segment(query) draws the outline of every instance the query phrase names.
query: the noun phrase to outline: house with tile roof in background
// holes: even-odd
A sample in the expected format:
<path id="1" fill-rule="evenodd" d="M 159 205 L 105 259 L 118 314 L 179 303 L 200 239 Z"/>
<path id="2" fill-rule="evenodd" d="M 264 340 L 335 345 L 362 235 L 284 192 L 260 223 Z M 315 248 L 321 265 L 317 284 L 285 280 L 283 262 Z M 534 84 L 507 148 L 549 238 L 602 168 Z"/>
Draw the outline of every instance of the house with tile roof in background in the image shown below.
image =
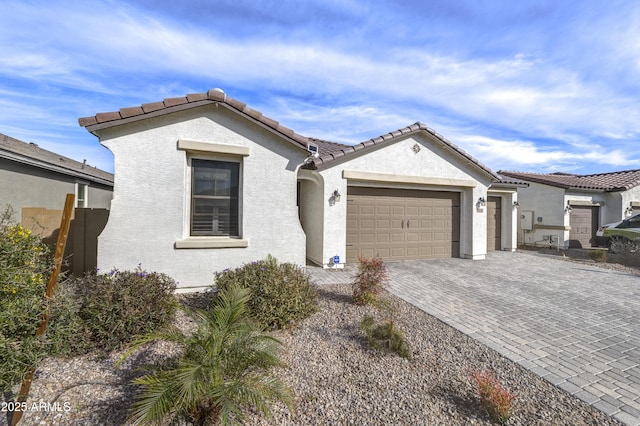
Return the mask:
<path id="1" fill-rule="evenodd" d="M 91 248 L 91 239 L 95 241 L 107 218 L 113 192 L 113 175 L 90 165 L 85 161 L 80 162 L 44 149 L 33 143 L 27 143 L 0 133 L 0 208 L 4 211 L 9 205 L 13 212 L 13 218 L 27 228 L 46 239 L 52 239 L 60 225 L 66 194 L 70 193 L 75 195 L 75 211 L 66 252 L 69 257 L 73 252 L 75 258 L 70 263 L 73 272 L 81 273 L 95 266 L 95 247 Z M 78 239 L 74 249 L 73 238 Z"/>
<path id="2" fill-rule="evenodd" d="M 517 188 L 527 184 L 500 176 L 420 122 L 353 146 L 304 137 L 217 89 L 80 118 L 78 123 L 97 137 L 115 156 L 115 190 L 108 223 L 99 238 L 98 266 L 102 269 L 130 269 L 141 262 L 147 269 L 166 273 L 178 281 L 180 292 L 211 286 L 215 272 L 273 255 L 277 260 L 304 265 L 307 261 L 328 268 L 341 268 L 363 256 L 391 260 L 454 257 L 483 260 L 489 250 L 516 250 Z"/>
<path id="3" fill-rule="evenodd" d="M 526 245 L 549 245 L 570 248 L 589 248 L 597 245 L 595 239 L 598 228 L 604 224 L 620 221 L 640 210 L 640 169 L 623 171 L 585 175 L 562 173 L 545 174 L 507 171 L 498 171 L 501 175 L 527 182 L 529 186 L 518 188 L 519 212 L 519 228 L 518 243 Z"/>

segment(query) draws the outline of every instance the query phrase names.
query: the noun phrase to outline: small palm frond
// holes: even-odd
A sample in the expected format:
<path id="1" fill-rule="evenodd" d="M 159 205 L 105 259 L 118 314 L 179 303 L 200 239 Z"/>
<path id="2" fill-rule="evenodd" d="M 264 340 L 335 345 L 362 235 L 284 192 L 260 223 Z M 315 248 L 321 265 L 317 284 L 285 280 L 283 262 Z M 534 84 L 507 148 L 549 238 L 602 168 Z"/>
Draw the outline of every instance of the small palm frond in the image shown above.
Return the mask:
<path id="1" fill-rule="evenodd" d="M 144 386 L 145 390 L 133 405 L 129 420 L 131 423 L 136 425 L 159 424 L 164 421 L 173 419 L 177 411 L 174 403 L 176 390 L 171 375 L 163 372 L 160 372 L 153 375 L 148 375 L 135 379 L 132 383 Z"/>
<path id="2" fill-rule="evenodd" d="M 293 395 L 288 387 L 269 373 L 272 367 L 281 365 L 278 354 L 283 343 L 260 331 L 258 327 L 247 319 L 246 307 L 249 297 L 249 291 L 234 285 L 220 292 L 213 307 L 207 311 L 194 311 L 190 313 L 198 328 L 196 332 L 187 336 L 174 329 L 144 337 L 137 340 L 127 354 L 147 343 L 164 338 L 181 344 L 183 349 L 175 367 L 168 370 L 157 370 L 155 374 L 137 379 L 134 383 L 142 385 L 145 389 L 133 407 L 131 418 L 136 424 L 153 424 L 164 418 L 170 420 L 179 415 L 197 423 L 207 422 L 212 417 L 218 417 L 225 424 L 242 420 L 245 408 L 254 407 L 266 415 L 270 415 L 270 404 L 282 400 L 291 410 L 293 406 Z"/>

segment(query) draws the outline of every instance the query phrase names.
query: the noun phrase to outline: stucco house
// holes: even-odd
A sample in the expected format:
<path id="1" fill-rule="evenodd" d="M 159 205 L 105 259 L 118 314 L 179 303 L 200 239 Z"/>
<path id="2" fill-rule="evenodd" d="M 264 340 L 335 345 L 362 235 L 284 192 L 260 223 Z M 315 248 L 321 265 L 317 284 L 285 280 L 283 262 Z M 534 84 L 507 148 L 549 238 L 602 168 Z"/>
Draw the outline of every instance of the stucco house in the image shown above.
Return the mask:
<path id="1" fill-rule="evenodd" d="M 75 207 L 109 209 L 113 188 L 113 174 L 88 165 L 84 162 L 79 162 L 44 149 L 33 143 L 27 143 L 0 133 L 0 207 L 11 206 L 23 225 L 45 237 L 59 227 L 66 194 L 71 193 L 76 194 Z"/>
<path id="2" fill-rule="evenodd" d="M 386 260 L 441 257 L 484 258 L 488 249 L 512 250 L 516 249 L 517 187 L 510 178 L 504 180 L 421 122 L 353 146 L 304 137 L 217 89 L 83 118 L 78 122 L 97 137 L 115 156 L 115 188 L 108 225 L 99 237 L 98 267 L 128 269 L 141 262 L 146 269 L 164 272 L 178 280 L 181 292 L 212 284 L 213 272 L 263 258 L 269 253 L 281 260 L 303 265 L 308 261 L 329 268 L 340 268 L 362 256 L 379 256 Z"/>
<path id="3" fill-rule="evenodd" d="M 549 244 L 554 246 L 584 248 L 595 246 L 595 233 L 601 225 L 619 221 L 640 210 L 640 169 L 585 175 L 562 173 L 543 174 L 522 172 L 500 171 L 502 175 L 527 182 L 529 186 L 518 188 L 518 197 L 520 206 L 519 233 L 518 241 L 523 244 L 532 245 Z"/>

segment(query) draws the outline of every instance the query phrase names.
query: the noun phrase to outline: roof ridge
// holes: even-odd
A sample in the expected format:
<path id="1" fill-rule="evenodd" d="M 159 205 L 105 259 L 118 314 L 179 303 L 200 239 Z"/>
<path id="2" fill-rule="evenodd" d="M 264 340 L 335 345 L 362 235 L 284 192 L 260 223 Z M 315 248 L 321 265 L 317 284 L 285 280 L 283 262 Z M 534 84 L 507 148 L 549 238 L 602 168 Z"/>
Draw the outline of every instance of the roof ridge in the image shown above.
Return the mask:
<path id="1" fill-rule="evenodd" d="M 372 146 L 389 143 L 401 137 L 421 131 L 424 131 L 430 134 L 446 147 L 467 159 L 469 162 L 474 164 L 497 180 L 500 178 L 491 170 L 472 156 L 426 125 L 418 121 L 410 125 L 361 142 L 353 145 L 343 145 L 344 149 L 339 150 L 332 152 L 321 154 L 317 160 L 323 165 L 341 157 Z"/>
<path id="2" fill-rule="evenodd" d="M 281 124 L 277 121 L 265 116 L 261 112 L 248 107 L 245 103 L 230 97 L 221 89 L 212 89 L 204 93 L 193 93 L 180 97 L 166 98 L 160 102 L 142 104 L 138 106 L 122 108 L 118 111 L 97 113 L 93 116 L 78 118 L 79 125 L 86 128 L 92 133 L 96 130 L 156 116 L 162 114 L 213 103 L 222 104 L 239 112 L 251 119 L 258 122 L 267 127 L 293 141 L 305 149 L 310 138 L 299 134 Z"/>
<path id="3" fill-rule="evenodd" d="M 568 189 L 588 189 L 612 192 L 627 190 L 640 185 L 640 169 L 635 169 L 623 171 L 608 172 L 585 175 L 570 174 L 562 173 L 544 173 L 522 172 L 498 171 L 498 173 L 535 182 Z"/>
<path id="4" fill-rule="evenodd" d="M 82 174 L 99 179 L 109 181 L 113 184 L 114 175 L 111 173 L 94 166 L 87 164 L 86 159 L 82 162 L 43 148 L 33 142 L 25 142 L 2 133 L 0 133 L 0 150 L 22 157 L 41 162 L 55 167 L 59 167 L 68 171 Z M 55 158 L 60 161 L 54 161 Z"/>
<path id="5" fill-rule="evenodd" d="M 122 108 L 118 111 L 102 113 L 98 113 L 94 116 L 79 118 L 78 123 L 92 133 L 101 129 L 110 127 L 185 109 L 213 103 L 224 105 L 236 110 L 250 119 L 260 123 L 285 137 L 297 145 L 307 150 L 308 142 L 315 141 L 325 147 L 324 152 L 320 152 L 320 156 L 307 166 L 316 167 L 316 161 L 323 165 L 333 160 L 366 148 L 395 140 L 400 137 L 421 131 L 425 131 L 435 137 L 442 145 L 458 154 L 498 181 L 498 176 L 486 166 L 426 125 L 418 121 L 408 126 L 353 145 L 347 145 L 303 136 L 273 120 L 250 108 L 245 104 L 227 96 L 222 89 L 212 89 L 205 93 L 188 94 L 182 97 L 166 98 L 161 102 L 149 103 L 134 107 Z"/>

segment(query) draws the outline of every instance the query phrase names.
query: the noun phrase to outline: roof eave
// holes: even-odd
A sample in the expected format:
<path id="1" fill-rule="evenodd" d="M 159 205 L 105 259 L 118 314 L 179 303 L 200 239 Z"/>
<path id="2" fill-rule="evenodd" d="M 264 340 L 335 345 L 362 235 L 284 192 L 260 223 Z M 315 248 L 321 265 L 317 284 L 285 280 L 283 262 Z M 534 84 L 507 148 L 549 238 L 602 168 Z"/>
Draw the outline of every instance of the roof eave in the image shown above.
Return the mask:
<path id="1" fill-rule="evenodd" d="M 371 139 L 338 151 L 336 151 L 342 154 L 336 155 L 333 153 L 321 156 L 314 162 L 317 170 L 322 170 L 330 168 L 340 163 L 335 161 L 344 158 L 357 151 L 366 150 L 376 147 L 381 147 L 389 144 L 394 143 L 403 138 L 419 133 L 425 133 L 431 136 L 444 148 L 449 150 L 468 164 L 472 166 L 486 175 L 493 181 L 501 180 L 499 176 L 465 152 L 460 149 L 433 130 L 420 123 L 416 123 L 412 125 L 394 132 Z"/>
<path id="2" fill-rule="evenodd" d="M 125 118 L 122 118 L 84 126 L 88 131 L 98 137 L 98 131 L 110 128 L 129 124 L 178 112 L 209 105 L 214 105 L 223 107 L 230 111 L 240 115 L 262 128 L 283 138 L 297 147 L 306 151 L 308 139 L 300 135 L 272 120 L 236 101 L 226 97 L 224 101 L 205 99 L 168 107 Z M 274 126 L 267 125 L 264 121 L 274 122 Z"/>
<path id="3" fill-rule="evenodd" d="M 113 180 L 102 178 L 88 173 L 84 173 L 76 170 L 57 165 L 16 154 L 6 151 L 0 150 L 0 157 L 23 164 L 42 169 L 78 178 L 113 187 Z"/>

